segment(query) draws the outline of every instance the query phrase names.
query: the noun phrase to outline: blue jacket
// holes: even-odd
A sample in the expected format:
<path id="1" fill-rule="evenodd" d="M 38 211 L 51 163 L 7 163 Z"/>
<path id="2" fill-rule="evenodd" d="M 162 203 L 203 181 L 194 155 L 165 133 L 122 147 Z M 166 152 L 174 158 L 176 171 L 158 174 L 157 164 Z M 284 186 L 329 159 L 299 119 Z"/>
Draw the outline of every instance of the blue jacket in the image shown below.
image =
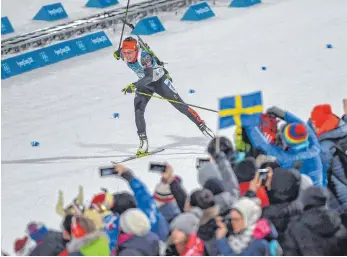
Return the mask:
<path id="1" fill-rule="evenodd" d="M 333 156 L 335 151 L 332 147 L 334 146 L 334 142 L 332 140 L 343 137 L 347 137 L 347 115 L 345 115 L 339 124 L 338 128 L 328 132 L 323 133 L 319 138 L 321 145 L 322 150 L 321 154 L 321 158 L 323 163 L 324 174 L 326 174 L 328 169 L 331 169 L 332 173 L 331 181 L 333 186 L 336 190 L 336 196 L 339 201 L 343 207 L 347 207 L 347 179 L 345 175 L 344 170 L 338 156 Z"/>
<path id="2" fill-rule="evenodd" d="M 141 209 L 145 213 L 149 219 L 151 224 L 151 231 L 159 236 L 160 240 L 164 241 L 168 238 L 169 230 L 169 226 L 167 222 L 163 216 L 159 211 L 156 206 L 155 201 L 152 196 L 149 192 L 144 184 L 137 178 L 133 178 L 129 183 L 130 186 L 134 194 L 137 204 L 137 208 Z"/>
<path id="3" fill-rule="evenodd" d="M 266 256 L 270 254 L 269 251 L 269 244 L 266 240 L 262 239 L 262 240 L 255 239 L 251 241 L 247 248 L 243 250 L 240 254 L 236 254 L 230 247 L 226 238 L 225 237 L 217 241 L 217 246 L 220 253 L 224 256 L 237 256 L 235 255 L 242 256 Z"/>
<path id="4" fill-rule="evenodd" d="M 326 183 L 323 183 L 323 169 L 322 162 L 320 157 L 320 153 L 321 149 L 320 144 L 313 130 L 308 126 L 306 126 L 308 130 L 309 136 L 309 146 L 310 147 L 298 150 L 296 149 L 291 149 L 286 151 L 274 145 L 270 144 L 256 125 L 251 127 L 246 127 L 247 134 L 251 142 L 254 147 L 263 151 L 267 155 L 276 157 L 281 167 L 286 168 L 294 168 L 297 163 L 301 164 L 300 172 L 308 176 L 312 179 L 314 186 L 326 186 Z M 304 122 L 292 114 L 286 111 L 285 118 L 286 123 L 300 123 L 305 124 Z"/>
<path id="5" fill-rule="evenodd" d="M 158 256 L 159 254 L 159 239 L 157 235 L 151 232 L 146 235 L 141 237 L 137 236 L 134 236 L 130 238 L 124 242 L 119 243 L 119 248 L 117 254 L 117 256 Z"/>
<path id="6" fill-rule="evenodd" d="M 160 212 L 168 223 L 170 223 L 175 217 L 181 213 L 181 212 L 176 202 L 175 201 L 173 202 L 167 203 L 159 207 L 159 210 Z"/>

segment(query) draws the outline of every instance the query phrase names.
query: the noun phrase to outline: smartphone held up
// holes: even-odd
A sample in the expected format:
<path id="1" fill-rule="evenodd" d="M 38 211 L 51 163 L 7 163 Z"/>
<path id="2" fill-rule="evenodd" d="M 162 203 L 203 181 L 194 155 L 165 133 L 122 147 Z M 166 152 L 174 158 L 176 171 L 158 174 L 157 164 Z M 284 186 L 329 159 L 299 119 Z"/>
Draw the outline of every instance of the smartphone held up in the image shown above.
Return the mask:
<path id="1" fill-rule="evenodd" d="M 151 172 L 164 173 L 167 167 L 167 164 L 163 163 L 159 163 L 151 162 L 149 165 L 149 171 Z"/>
<path id="2" fill-rule="evenodd" d="M 269 170 L 267 169 L 258 169 L 259 177 L 260 181 L 261 179 L 262 185 L 266 185 L 265 184 L 267 180 Z"/>
<path id="3" fill-rule="evenodd" d="M 118 174 L 118 170 L 117 172 L 114 166 L 109 166 L 107 167 L 99 167 L 100 176 L 102 177 L 109 176 L 117 175 Z"/>

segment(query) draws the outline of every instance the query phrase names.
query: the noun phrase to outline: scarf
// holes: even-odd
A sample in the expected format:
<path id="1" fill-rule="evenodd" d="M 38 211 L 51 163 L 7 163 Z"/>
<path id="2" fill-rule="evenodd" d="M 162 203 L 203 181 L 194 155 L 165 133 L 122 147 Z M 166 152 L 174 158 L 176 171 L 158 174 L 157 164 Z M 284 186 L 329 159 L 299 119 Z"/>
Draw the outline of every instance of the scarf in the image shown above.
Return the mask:
<path id="1" fill-rule="evenodd" d="M 230 247 L 233 251 L 234 253 L 239 254 L 245 249 L 247 248 L 250 243 L 253 239 L 253 232 L 256 226 L 256 224 L 255 224 L 248 227 L 243 231 L 239 233 L 230 235 L 228 238 L 228 243 Z"/>

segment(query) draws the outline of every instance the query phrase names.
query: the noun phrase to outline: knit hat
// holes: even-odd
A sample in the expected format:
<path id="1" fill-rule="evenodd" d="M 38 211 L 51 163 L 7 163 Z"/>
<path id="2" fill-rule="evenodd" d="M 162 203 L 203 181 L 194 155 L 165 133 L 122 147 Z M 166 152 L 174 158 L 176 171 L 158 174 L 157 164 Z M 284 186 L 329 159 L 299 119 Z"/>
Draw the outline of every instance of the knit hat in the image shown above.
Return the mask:
<path id="1" fill-rule="evenodd" d="M 202 186 L 206 183 L 206 181 L 211 178 L 216 178 L 222 180 L 222 177 L 219 171 L 218 166 L 214 163 L 209 162 L 205 164 L 200 168 L 198 170 L 198 181 L 201 187 Z"/>
<path id="2" fill-rule="evenodd" d="M 170 230 L 172 231 L 176 229 L 182 232 L 188 236 L 193 233 L 197 232 L 199 228 L 200 222 L 200 217 L 199 217 L 193 213 L 189 212 L 184 212 L 175 217 L 170 224 Z"/>
<path id="3" fill-rule="evenodd" d="M 39 222 L 40 223 L 34 222 L 32 222 L 27 225 L 27 231 L 29 235 L 35 242 L 39 242 L 40 241 L 47 235 L 48 231 L 48 230 L 44 224 Z"/>
<path id="4" fill-rule="evenodd" d="M 15 240 L 14 246 L 14 250 L 17 256 L 29 256 L 32 251 L 36 246 L 36 243 L 28 237 L 26 235 L 24 238 L 20 238 Z"/>
<path id="5" fill-rule="evenodd" d="M 153 196 L 155 200 L 158 207 L 160 207 L 165 204 L 175 201 L 175 199 L 171 192 L 170 186 L 171 185 L 162 180 L 156 185 L 154 194 Z M 176 181 L 180 181 L 178 177 Z"/>
<path id="6" fill-rule="evenodd" d="M 96 226 L 95 225 L 92 220 L 84 216 L 73 216 L 72 220 L 71 229 L 71 233 L 74 238 L 80 238 L 97 230 Z"/>
<path id="7" fill-rule="evenodd" d="M 232 207 L 233 210 L 237 210 L 242 216 L 244 220 L 245 226 L 246 227 L 248 227 L 255 224 L 261 216 L 262 212 L 259 199 L 255 198 L 241 197 Z"/>
<path id="8" fill-rule="evenodd" d="M 200 189 L 193 192 L 190 197 L 190 205 L 193 207 L 198 207 L 204 210 L 214 206 L 215 205 L 214 196 L 210 190 L 206 189 Z"/>
<path id="9" fill-rule="evenodd" d="M 121 49 L 124 50 L 138 50 L 137 41 L 135 38 L 131 37 L 128 37 L 124 39 L 122 43 Z"/>
<path id="10" fill-rule="evenodd" d="M 111 209 L 113 213 L 117 213 L 120 215 L 126 211 L 128 209 L 137 207 L 136 198 L 135 200 L 134 196 L 127 192 L 123 192 L 121 193 L 113 194 L 114 204 L 114 205 Z"/>
<path id="11" fill-rule="evenodd" d="M 318 128 L 322 127 L 323 124 L 328 120 L 330 116 L 333 116 L 332 110 L 330 105 L 328 104 L 321 104 L 323 105 L 318 105 L 314 107 L 311 113 L 311 119 L 315 126 Z"/>
<path id="12" fill-rule="evenodd" d="M 204 185 L 203 187 L 206 189 L 210 190 L 214 196 L 223 193 L 225 191 L 225 187 L 222 180 L 216 178 L 212 178 L 208 180 L 207 180 Z"/>
<path id="13" fill-rule="evenodd" d="M 335 116 L 332 112 L 331 106 L 327 104 L 322 104 L 324 105 L 319 105 L 315 106 L 311 113 L 311 120 L 316 130 L 317 135 L 319 136 L 322 132 L 329 131 L 334 129 L 338 126 L 339 122 L 339 118 Z"/>
<path id="14" fill-rule="evenodd" d="M 283 133 L 283 137 L 285 141 L 288 146 L 293 147 L 303 144 L 308 144 L 308 140 L 307 142 L 308 137 L 308 133 L 307 129 L 305 125 L 300 123 L 290 123 L 284 127 Z"/>
<path id="15" fill-rule="evenodd" d="M 126 234 L 132 234 L 138 236 L 143 236 L 150 232 L 151 228 L 151 225 L 149 220 L 145 213 L 139 209 L 135 208 L 133 208 L 126 210 L 120 217 L 120 229 Z"/>

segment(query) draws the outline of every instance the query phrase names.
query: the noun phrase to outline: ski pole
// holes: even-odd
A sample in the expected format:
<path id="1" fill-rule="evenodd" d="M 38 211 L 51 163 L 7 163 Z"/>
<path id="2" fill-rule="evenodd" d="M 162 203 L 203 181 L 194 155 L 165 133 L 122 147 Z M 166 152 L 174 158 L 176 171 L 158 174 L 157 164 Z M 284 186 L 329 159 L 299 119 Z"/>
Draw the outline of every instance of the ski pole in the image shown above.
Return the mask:
<path id="1" fill-rule="evenodd" d="M 130 1 L 131 0 L 128 0 L 127 3 L 125 15 L 124 21 L 123 23 L 121 35 L 119 43 L 118 50 L 120 49 L 121 45 L 124 32 L 125 26 L 126 21 L 129 7 Z"/>
<path id="2" fill-rule="evenodd" d="M 165 100 L 169 102 L 175 103 L 183 105 L 197 108 L 205 110 L 212 112 L 214 112 L 218 113 L 218 111 L 211 109 L 195 105 L 191 104 L 184 103 L 176 100 L 165 98 L 160 96 L 154 95 L 149 94 L 140 92 L 135 92 L 138 94 L 146 96 L 153 97 L 158 99 Z"/>

